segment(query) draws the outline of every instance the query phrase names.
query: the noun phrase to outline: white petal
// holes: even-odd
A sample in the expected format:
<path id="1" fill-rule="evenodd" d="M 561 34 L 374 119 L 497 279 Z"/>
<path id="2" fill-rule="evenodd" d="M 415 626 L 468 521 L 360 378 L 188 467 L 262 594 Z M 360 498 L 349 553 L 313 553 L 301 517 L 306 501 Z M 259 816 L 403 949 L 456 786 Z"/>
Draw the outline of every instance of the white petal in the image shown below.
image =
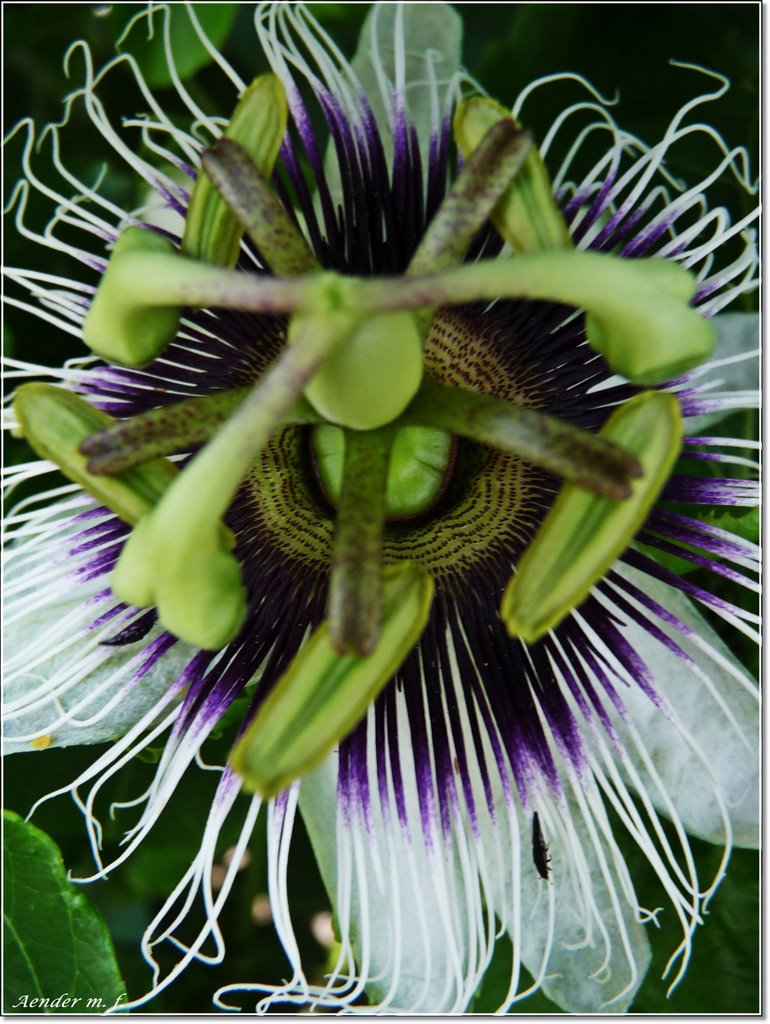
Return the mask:
<path id="1" fill-rule="evenodd" d="M 95 521 L 77 524 L 54 509 L 43 510 L 29 525 L 29 532 L 12 547 L 5 576 L 4 683 L 4 732 L 6 753 L 49 747 L 105 742 L 123 735 L 167 695 L 170 685 L 195 653 L 191 647 L 177 642 L 145 671 L 143 667 L 164 632 L 157 626 L 139 642 L 120 647 L 105 646 L 100 642 L 115 635 L 142 613 L 129 611 L 116 615 L 95 629 L 89 628 L 96 619 L 118 605 L 113 596 L 98 596 L 107 586 L 107 576 L 83 582 L 73 572 L 88 556 L 63 557 L 70 546 L 77 545 L 77 534 Z"/>
<path id="2" fill-rule="evenodd" d="M 515 951 L 506 1006 L 523 996 L 519 967 L 522 960 L 547 995 L 564 1008 L 576 1012 L 621 1011 L 629 1006 L 650 962 L 649 947 L 623 856 L 615 842 L 599 790 L 591 778 L 577 779 L 564 764 L 561 769 L 573 788 L 568 800 L 558 801 L 547 791 L 537 799 L 553 858 L 551 881 L 540 879 L 531 855 L 532 811 L 520 811 L 516 797 L 504 798 L 501 780 L 493 781 L 496 803 L 494 823 L 488 815 L 479 773 L 474 781 L 478 837 L 460 813 L 454 818 L 451 837 L 442 838 L 437 827 L 433 849 L 427 849 L 414 804 L 417 780 L 404 773 L 412 841 L 405 841 L 398 822 L 381 820 L 375 808 L 369 828 L 342 821 L 338 806 L 335 762 L 302 781 L 300 805 L 322 875 L 337 912 L 343 944 L 370 999 L 381 999 L 380 1007 L 417 1012 L 459 1012 L 465 1008 L 484 972 L 494 939 L 494 914 L 511 936 Z M 488 752 L 485 763 L 495 763 Z"/>
<path id="3" fill-rule="evenodd" d="M 438 822 L 433 849 L 429 849 L 422 833 L 415 799 L 416 785 L 413 769 L 411 780 L 406 758 L 402 758 L 405 794 L 409 811 L 410 838 L 396 821 L 383 818 L 376 795 L 368 827 L 360 817 L 344 822 L 337 795 L 335 758 L 331 759 L 318 771 L 302 779 L 300 807 L 325 884 L 330 893 L 342 939 L 344 964 L 339 965 L 339 979 L 319 1005 L 340 1006 L 364 991 L 379 1010 L 437 1013 L 460 1013 L 467 1007 L 489 961 L 494 937 L 494 921 L 485 910 L 476 855 L 467 836 L 458 831 L 455 842 L 443 843 Z M 341 982 L 346 976 L 355 979 L 346 985 Z"/>
<path id="4" fill-rule="evenodd" d="M 728 397 L 737 393 L 759 395 L 759 369 L 760 327 L 758 314 L 734 313 L 722 313 L 714 317 L 712 321 L 717 330 L 717 342 L 714 358 L 696 370 L 687 386 L 695 386 L 702 391 L 703 399 L 720 396 Z M 735 410 L 736 404 L 731 404 L 722 411 L 713 411 L 687 419 L 687 430 L 690 435 L 697 435 L 708 430 L 716 423 Z M 744 407 L 752 407 L 752 402 L 744 402 Z"/>
<path id="5" fill-rule="evenodd" d="M 513 811 L 501 798 L 497 805 L 497 825 L 483 818 L 481 838 L 487 861 L 501 863 L 503 871 L 491 874 L 493 907 L 515 946 L 519 941 L 520 958 L 545 995 L 564 1010 L 575 1013 L 622 1012 L 629 1008 L 650 964 L 650 947 L 622 855 L 615 843 L 601 800 L 592 779 L 573 779 L 573 795 L 563 802 L 545 792 L 536 802 L 550 856 L 550 879 L 541 878 L 534 864 L 531 851 L 533 812 Z M 513 814 L 517 819 L 510 833 L 521 840 L 518 852 L 513 839 L 506 844 L 505 823 Z M 571 772 L 563 765 L 564 778 Z M 526 1000 L 520 1008 L 526 1013 Z"/>
<path id="6" fill-rule="evenodd" d="M 632 623 L 623 628 L 626 637 L 652 671 L 655 688 L 700 750 L 704 760 L 699 760 L 683 738 L 679 728 L 635 686 L 623 690 L 622 699 L 687 832 L 713 843 L 726 844 L 724 821 L 707 772 L 713 773 L 729 814 L 733 832 L 733 843 L 754 848 L 758 842 L 759 791 L 759 709 L 757 688 L 726 645 L 680 591 L 624 566 L 622 574 L 692 630 L 695 637 L 686 637 L 658 622 L 695 662 L 695 668 L 649 636 L 643 628 Z M 652 785 L 648 791 L 659 810 L 667 812 Z M 632 751 L 632 759 L 645 778 L 648 774 Z"/>
<path id="7" fill-rule="evenodd" d="M 400 93 L 405 96 L 408 115 L 417 132 L 424 167 L 426 167 L 431 134 L 440 124 L 450 86 L 460 69 L 463 26 L 461 18 L 451 6 L 443 3 L 419 3 L 399 4 L 381 3 L 373 6 L 363 26 L 357 51 L 351 64 L 371 105 L 382 134 L 387 160 L 392 158 L 392 126 L 396 96 Z"/>

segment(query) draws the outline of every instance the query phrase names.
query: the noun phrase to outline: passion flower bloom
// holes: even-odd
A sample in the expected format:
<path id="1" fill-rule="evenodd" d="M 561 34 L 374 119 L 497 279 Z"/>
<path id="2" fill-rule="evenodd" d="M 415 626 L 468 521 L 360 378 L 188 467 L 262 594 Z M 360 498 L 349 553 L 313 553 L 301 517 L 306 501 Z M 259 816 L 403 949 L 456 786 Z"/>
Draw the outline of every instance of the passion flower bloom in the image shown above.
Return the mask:
<path id="1" fill-rule="evenodd" d="M 718 373 L 742 362 L 740 352 L 708 359 L 715 338 L 731 343 L 737 321 L 708 321 L 756 284 L 757 253 L 749 223 L 708 207 L 708 187 L 727 172 L 749 187 L 744 155 L 689 115 L 727 87 L 724 81 L 676 114 L 662 142 L 650 148 L 621 130 L 589 86 L 534 147 L 526 121 L 527 90 L 510 117 L 460 70 L 458 17 L 442 4 L 374 7 L 352 66 L 302 5 L 259 6 L 255 30 L 273 73 L 249 86 L 211 45 L 190 8 L 190 23 L 233 87 L 232 111 L 202 110 L 176 73 L 170 13 L 158 9 L 172 79 L 191 126 L 165 113 L 128 54 L 97 75 L 82 43 L 67 55 L 84 77 L 43 137 L 26 121 L 25 174 L 11 201 L 22 233 L 27 194 L 38 189 L 55 207 L 40 243 L 73 258 L 72 280 L 36 270 L 7 271 L 28 297 L 11 301 L 79 338 L 96 352 L 53 369 L 13 361 L 11 373 L 56 381 L 22 386 L 12 419 L 44 459 L 10 469 L 11 486 L 61 467 L 74 482 L 23 500 L 9 518 L 5 737 L 9 751 L 112 741 L 88 769 L 49 795 L 71 793 L 84 815 L 99 877 L 124 862 L 145 838 L 212 731 L 242 707 L 234 751 L 202 829 L 199 853 L 144 935 L 146 960 L 165 942 L 179 954 L 172 970 L 156 968 L 152 996 L 196 959 L 220 961 L 225 955 L 217 920 L 260 812 L 266 814 L 271 911 L 293 973 L 278 989 L 254 979 L 218 992 L 217 1006 L 286 1003 L 442 1012 L 467 1009 L 503 932 L 514 948 L 506 1007 L 538 988 L 567 1010 L 627 1009 L 649 965 L 648 927 L 664 912 L 682 926 L 666 975 L 676 985 L 733 847 L 757 844 L 757 688 L 710 623 L 753 637 L 756 614 L 699 584 L 704 576 L 756 591 L 757 547 L 713 521 L 713 508 L 757 503 L 741 441 L 707 433 L 724 412 L 756 403 L 750 392 L 719 391 Z M 322 986 L 307 982 L 293 932 L 286 864 L 299 808 L 335 910 L 340 958 Z M 66 120 L 82 104 L 107 147 L 148 183 L 148 208 L 126 212 L 67 170 Z M 119 771 L 162 736 L 166 745 L 121 852 L 104 858 L 94 801 Z M 712 141 L 715 161 L 698 184 L 684 187 L 665 167 L 670 150 L 695 131 Z M 115 123 L 99 97 L 105 75 L 127 74 L 148 112 Z M 643 852 L 667 906 L 641 907 L 618 836 Z M 218 835 L 232 814 L 241 832 L 220 889 L 211 887 Z M 720 845 L 725 852 L 715 878 L 698 878 L 688 834 Z M 580 126 L 562 164 L 547 169 L 551 146 L 576 122 Z M 59 191 L 37 176 L 38 141 L 52 153 Z M 177 934 L 197 906 L 204 922 L 192 943 Z M 587 139 L 605 134 L 605 156 L 585 162 Z M 694 583 L 682 564 L 705 570 Z"/>

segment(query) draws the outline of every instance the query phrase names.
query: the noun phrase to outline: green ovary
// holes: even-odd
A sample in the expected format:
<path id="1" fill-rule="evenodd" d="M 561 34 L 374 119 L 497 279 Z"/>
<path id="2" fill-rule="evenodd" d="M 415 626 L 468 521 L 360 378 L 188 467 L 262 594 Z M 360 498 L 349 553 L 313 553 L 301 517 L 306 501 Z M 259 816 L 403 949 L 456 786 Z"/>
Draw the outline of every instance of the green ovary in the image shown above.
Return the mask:
<path id="1" fill-rule="evenodd" d="M 411 426 L 399 429 L 393 444 L 388 471 L 386 501 L 386 515 L 392 519 L 411 518 L 425 513 L 442 493 L 451 464 L 453 452 L 453 442 L 450 433 L 437 428 Z M 322 425 L 313 429 L 312 446 L 315 462 L 323 489 L 328 499 L 336 506 L 341 488 L 345 448 L 345 430 L 333 425 Z"/>

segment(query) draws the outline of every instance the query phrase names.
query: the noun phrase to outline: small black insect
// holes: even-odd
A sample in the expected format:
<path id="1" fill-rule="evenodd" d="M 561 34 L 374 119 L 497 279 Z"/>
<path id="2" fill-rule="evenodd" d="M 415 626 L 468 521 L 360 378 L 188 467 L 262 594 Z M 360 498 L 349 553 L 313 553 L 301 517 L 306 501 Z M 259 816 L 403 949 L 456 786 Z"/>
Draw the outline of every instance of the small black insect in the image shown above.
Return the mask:
<path id="1" fill-rule="evenodd" d="M 550 873 L 550 864 L 549 847 L 545 842 L 540 823 L 538 814 L 536 811 L 533 816 L 532 827 L 532 855 L 534 864 L 541 878 L 548 880 Z"/>
<path id="2" fill-rule="evenodd" d="M 125 628 L 110 638 L 100 641 L 100 645 L 105 646 L 123 646 L 138 642 L 144 638 L 151 630 L 157 618 L 157 614 L 153 611 L 147 613 Z"/>

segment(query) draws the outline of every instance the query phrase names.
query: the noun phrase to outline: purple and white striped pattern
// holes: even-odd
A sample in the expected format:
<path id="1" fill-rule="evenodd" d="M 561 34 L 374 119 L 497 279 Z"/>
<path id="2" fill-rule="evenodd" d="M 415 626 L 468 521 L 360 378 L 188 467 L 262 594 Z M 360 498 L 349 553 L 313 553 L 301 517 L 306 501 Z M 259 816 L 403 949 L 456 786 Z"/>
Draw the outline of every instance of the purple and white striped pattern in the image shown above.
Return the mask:
<path id="1" fill-rule="evenodd" d="M 636 629 L 698 679 L 738 735 L 740 724 L 703 664 L 740 677 L 723 652 L 657 598 L 662 584 L 693 598 L 735 629 L 753 635 L 751 610 L 709 592 L 703 574 L 715 574 L 748 591 L 755 589 L 756 547 L 697 517 L 699 507 L 755 504 L 757 487 L 749 465 L 731 478 L 695 475 L 699 463 L 737 462 L 716 449 L 725 441 L 700 435 L 688 441 L 682 459 L 638 539 L 640 544 L 687 560 L 699 570 L 694 583 L 635 547 L 559 628 L 530 648 L 508 637 L 498 616 L 501 591 L 536 522 L 500 558 L 439 581 L 430 621 L 420 642 L 375 705 L 318 776 L 294 786 L 269 807 L 270 881 L 276 924 L 294 972 L 284 987 L 236 986 L 264 994 L 260 1009 L 279 1001 L 344 1008 L 365 993 L 385 1008 L 460 1012 L 467 1006 L 491 957 L 499 921 L 513 939 L 514 955 L 505 1007 L 523 997 L 521 966 L 556 1000 L 576 1010 L 627 1007 L 650 958 L 641 923 L 657 913 L 640 908 L 606 815 L 610 805 L 648 858 L 682 926 L 675 983 L 687 964 L 692 933 L 715 885 L 699 886 L 677 803 L 657 774 L 629 709 L 639 699 L 693 743 L 631 634 Z M 325 574 L 289 557 L 252 525 L 249 494 L 240 492 L 228 514 L 251 602 L 242 634 L 222 653 L 188 652 L 155 624 L 154 615 L 116 604 L 106 584 L 128 530 L 113 517 L 66 487 L 67 563 L 54 566 L 50 593 L 35 593 L 58 539 L 59 521 L 50 510 L 20 507 L 11 519 L 22 604 L 54 609 L 69 591 L 83 599 L 43 640 L 72 658 L 11 708 L 16 716 L 53 706 L 48 732 L 85 714 L 99 722 L 149 675 L 166 669 L 167 685 L 81 777 L 67 787 L 83 809 L 100 875 L 130 855 L 156 820 L 176 784 L 236 697 L 250 693 L 245 726 L 325 609 Z M 436 86 L 429 144 L 421 150 L 400 80 L 391 81 L 391 130 L 378 122 L 353 73 L 301 5 L 267 5 L 256 15 L 259 41 L 287 89 L 292 119 L 273 181 L 325 267 L 356 274 L 403 272 L 451 179 L 450 106 L 467 85 L 461 74 Z M 703 311 L 710 314 L 755 282 L 754 240 L 745 233 L 743 255 L 715 270 L 720 243 L 746 227 L 725 225 L 725 211 L 705 212 L 704 185 L 670 198 L 665 152 L 694 127 L 684 122 L 694 103 L 678 113 L 661 145 L 648 150 L 600 113 L 601 126 L 612 130 L 607 159 L 574 182 L 579 146 L 553 178 L 577 245 L 630 258 L 653 255 L 677 259 L 697 273 Z M 283 343 L 284 322 L 230 311 L 204 311 L 187 317 L 178 338 L 154 364 L 138 372 L 106 367 L 90 359 L 53 374 L 114 416 L 127 416 L 187 397 L 248 384 L 259 376 Z M 456 311 L 536 393 L 541 409 L 595 430 L 614 406 L 634 394 L 586 344 L 581 316 L 547 303 L 504 302 Z M 336 838 L 336 860 L 320 866 L 335 901 L 343 941 L 338 966 L 323 987 L 307 984 L 288 913 L 286 862 L 298 802 L 312 835 L 325 809 Z M 153 154 L 191 178 L 202 144 L 163 112 L 129 56 L 111 66 L 130 70 L 153 117 L 114 127 L 101 101 L 88 50 L 77 43 L 69 56 L 84 61 L 84 81 L 67 102 L 83 102 L 103 141 L 154 189 L 176 226 L 157 228 L 175 238 L 181 232 L 186 190 L 147 162 L 124 137 L 137 128 Z M 214 899 L 209 876 L 221 822 L 238 807 L 239 780 L 225 767 L 196 860 L 148 930 L 143 949 L 150 963 L 199 897 L 206 923 L 169 975 L 155 974 L 153 991 L 167 986 L 213 937 L 216 963 L 225 955 L 215 921 L 235 873 Z M 32 168 L 35 128 L 26 123 L 25 174 L 12 199 L 21 231 L 28 189 L 43 191 L 84 235 L 83 247 L 59 240 L 53 228 L 36 238 L 100 273 L 104 250 L 88 251 L 94 239 L 113 240 L 124 224 L 149 222 L 142 213 L 129 217 L 69 175 L 58 154 L 65 126 L 49 128 L 57 170 L 90 204 L 75 203 L 41 183 Z M 93 800 L 103 785 L 163 730 L 171 730 L 155 779 L 125 850 L 103 866 Z M 77 334 L 92 286 L 16 270 L 11 278 L 32 296 L 22 307 Z M 541 885 L 529 853 L 531 818 L 536 810 L 552 848 L 554 882 Z M 687 378 L 671 383 L 688 417 L 731 407 Z M 732 826 L 718 778 L 703 782 L 718 811 L 713 833 L 729 850 Z M 328 131 L 343 192 L 337 202 L 323 144 L 313 133 L 313 103 Z M 202 130 L 215 138 L 222 120 L 207 117 L 178 83 L 179 97 Z M 709 131 L 723 155 L 718 169 L 740 174 L 740 156 Z M 490 228 L 471 256 L 495 256 L 502 243 Z M 83 702 L 69 697 L 89 674 L 105 680 Z M 245 808 L 239 843 L 245 844 L 260 808 L 256 799 Z M 538 500 L 544 514 L 557 483 L 540 473 Z M 245 244 L 241 269 L 262 270 L 258 255 Z M 244 80 L 218 56 L 218 64 L 240 92 Z M 673 822 L 674 849 L 665 835 L 658 813 Z M 397 15 L 393 49 L 406 46 Z M 169 62 L 174 62 L 167 15 L 163 16 Z M 421 979 L 409 978 L 410 959 L 423 965 Z M 305 160 L 314 173 L 312 192 L 301 169 Z M 10 665 L 21 673 L 37 670 L 22 659 Z M 18 735 L 27 743 L 46 734 L 40 729 Z M 650 580 L 650 591 L 634 582 L 633 570 Z M 704 244 L 701 229 L 715 224 L 713 239 Z"/>

